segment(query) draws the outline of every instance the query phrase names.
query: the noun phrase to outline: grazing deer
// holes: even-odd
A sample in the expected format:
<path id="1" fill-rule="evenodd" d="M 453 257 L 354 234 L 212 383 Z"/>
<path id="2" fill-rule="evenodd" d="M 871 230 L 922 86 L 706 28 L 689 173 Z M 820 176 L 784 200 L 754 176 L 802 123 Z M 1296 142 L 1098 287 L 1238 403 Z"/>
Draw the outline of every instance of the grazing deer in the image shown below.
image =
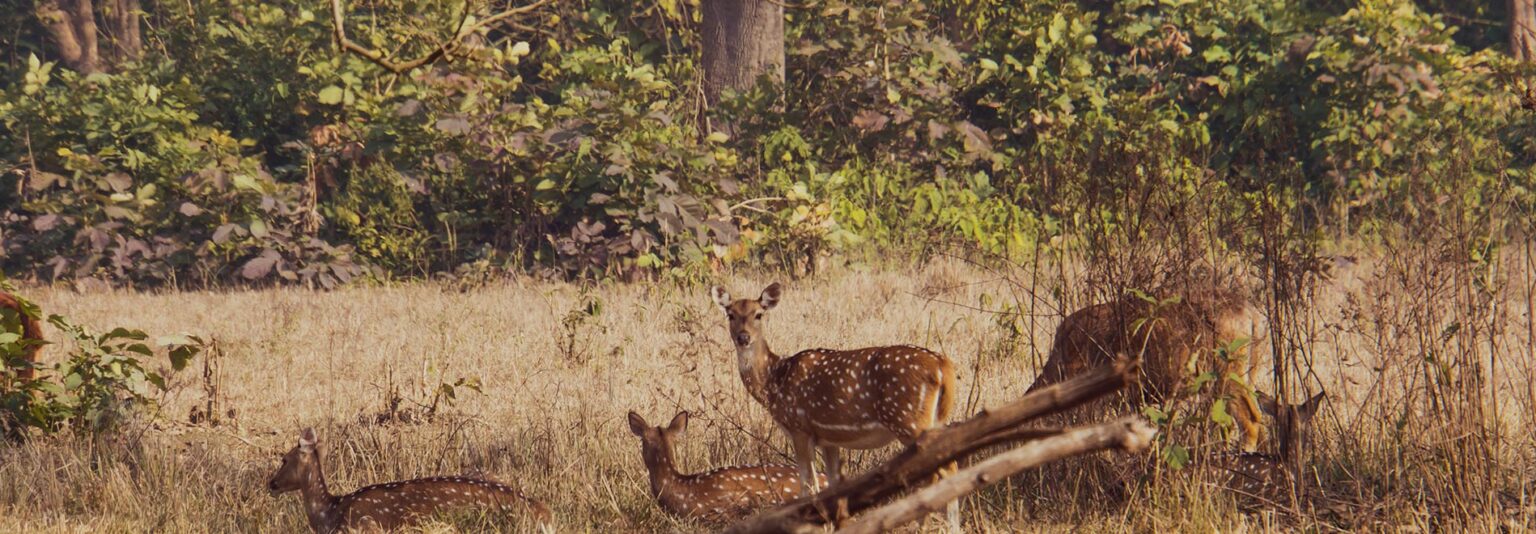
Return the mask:
<path id="1" fill-rule="evenodd" d="M 492 507 L 500 511 L 525 510 L 532 514 L 543 529 L 548 530 L 550 513 L 545 506 L 514 489 L 492 481 L 460 477 L 432 477 L 367 486 L 347 495 L 332 496 L 327 489 L 316 445 L 317 441 L 312 429 L 301 430 L 299 444 L 283 456 L 282 465 L 268 482 L 268 488 L 274 495 L 299 490 L 305 505 L 310 526 L 316 533 L 325 534 L 356 531 L 392 530 L 410 525 L 440 510 L 474 507 Z"/>
<path id="2" fill-rule="evenodd" d="M 1238 292 L 1220 288 L 1204 288 L 1189 292 L 1180 299 L 1156 302 L 1131 294 L 1114 301 L 1085 307 L 1069 315 L 1057 329 L 1051 351 L 1039 377 L 1027 391 L 1038 390 L 1112 361 L 1117 354 L 1141 355 L 1142 377 L 1138 384 L 1127 387 L 1121 395 L 1138 395 L 1141 402 L 1158 403 L 1185 390 L 1192 365 L 1200 372 L 1212 372 L 1220 384 L 1219 395 L 1225 399 L 1242 434 L 1241 451 L 1254 452 L 1264 437 L 1260 409 L 1250 389 L 1258 362 L 1250 357 L 1249 345 L 1267 335 L 1260 311 Z"/>
<path id="3" fill-rule="evenodd" d="M 740 516 L 759 508 L 792 500 L 800 493 L 800 479 L 796 467 L 781 465 L 727 467 L 690 475 L 679 474 L 674 461 L 673 443 L 687 428 L 688 412 L 679 412 L 667 427 L 651 427 L 638 413 L 628 412 L 629 429 L 642 440 L 642 455 L 650 476 L 651 494 L 663 510 L 670 514 L 683 517 L 718 520 Z M 818 489 L 826 485 L 825 477 L 818 477 L 816 485 Z"/>
<path id="4" fill-rule="evenodd" d="M 1312 421 L 1325 397 L 1325 393 L 1319 393 L 1299 405 L 1284 405 L 1267 395 L 1259 393 L 1260 408 L 1273 419 L 1278 448 L 1274 453 L 1240 452 L 1223 457 L 1206 469 L 1214 469 L 1216 477 L 1238 500 L 1245 508 L 1291 504 L 1292 494 L 1299 498 L 1305 498 L 1305 475 L 1302 469 L 1303 455 L 1309 448 Z"/>
<path id="5" fill-rule="evenodd" d="M 33 342 L 25 350 L 23 356 L 28 365 L 17 367 L 15 373 L 17 380 L 32 380 L 35 376 L 35 371 L 33 366 L 37 361 L 44 341 L 40 322 L 34 311 L 29 311 L 17 296 L 4 292 L 0 292 L 0 310 L 4 310 L 3 317 L 5 326 L 9 327 L 12 320 L 10 316 L 13 312 L 16 317 L 15 321 L 19 324 L 19 334 L 21 340 Z"/>
<path id="6" fill-rule="evenodd" d="M 725 310 L 741 377 L 750 395 L 768 410 L 775 421 L 790 436 L 805 497 L 814 493 L 814 451 L 819 447 L 830 480 L 835 485 L 841 478 L 841 449 L 876 449 L 895 441 L 910 446 L 924 430 L 943 424 L 951 414 L 957 393 L 954 366 L 947 357 L 923 348 L 907 345 L 844 350 L 810 349 L 782 359 L 770 349 L 763 332 L 763 315 L 778 304 L 782 287 L 776 282 L 765 288 L 757 299 L 733 300 L 727 291 L 718 286 L 711 289 L 712 299 Z M 951 529 L 958 529 L 957 503 L 951 503 L 948 512 Z"/>

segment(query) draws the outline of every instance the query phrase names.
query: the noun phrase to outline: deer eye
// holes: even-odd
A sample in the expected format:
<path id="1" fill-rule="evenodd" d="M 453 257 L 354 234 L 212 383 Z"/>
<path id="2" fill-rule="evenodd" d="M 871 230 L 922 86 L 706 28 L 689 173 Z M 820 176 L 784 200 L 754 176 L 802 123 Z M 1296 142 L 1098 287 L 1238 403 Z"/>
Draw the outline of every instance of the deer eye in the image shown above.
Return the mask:
<path id="1" fill-rule="evenodd" d="M 763 318 L 763 313 L 761 312 L 757 312 L 755 316 L 755 319 L 760 320 Z"/>

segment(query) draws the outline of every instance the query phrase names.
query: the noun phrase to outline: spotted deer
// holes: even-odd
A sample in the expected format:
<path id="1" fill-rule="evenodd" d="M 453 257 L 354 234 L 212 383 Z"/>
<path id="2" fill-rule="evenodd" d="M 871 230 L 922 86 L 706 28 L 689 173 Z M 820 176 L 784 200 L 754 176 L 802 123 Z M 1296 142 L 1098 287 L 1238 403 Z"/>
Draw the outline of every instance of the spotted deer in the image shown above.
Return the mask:
<path id="1" fill-rule="evenodd" d="M 816 491 L 808 482 L 815 479 L 814 452 L 819 448 L 831 483 L 836 484 L 841 476 L 841 449 L 877 449 L 894 442 L 910 446 L 925 430 L 945 423 L 953 410 L 956 394 L 956 373 L 950 360 L 939 353 L 909 345 L 864 348 L 855 350 L 808 349 L 785 358 L 772 351 L 764 335 L 764 316 L 781 300 L 781 285 L 776 282 L 766 287 L 757 299 L 734 300 L 724 288 L 713 287 L 710 296 L 727 313 L 728 329 L 735 348 L 740 375 L 750 395 L 768 410 L 774 420 L 790 437 L 805 497 Z M 952 502 L 948 512 L 951 530 L 958 527 L 957 507 Z"/>
<path id="2" fill-rule="evenodd" d="M 642 456 L 650 476 L 651 494 L 663 510 L 672 515 L 697 519 L 716 520 L 738 517 L 759 508 L 792 500 L 800 493 L 800 477 L 795 466 L 771 465 L 727 467 L 690 475 L 680 474 L 674 461 L 673 444 L 687 428 L 688 412 L 679 412 L 666 427 L 652 427 L 636 412 L 628 412 L 629 429 L 642 440 Z M 818 489 L 826 485 L 825 477 L 818 477 L 815 484 Z"/>
<path id="3" fill-rule="evenodd" d="M 1117 394 L 1147 403 L 1159 403 L 1183 391 L 1189 383 L 1191 367 L 1201 373 L 1212 372 L 1219 384 L 1218 396 L 1225 399 L 1241 432 L 1241 451 L 1254 452 L 1265 437 L 1259 405 L 1250 390 L 1258 365 L 1259 352 L 1248 348 L 1268 335 L 1259 310 L 1235 290 L 1207 287 L 1185 292 L 1177 299 L 1158 301 L 1134 295 L 1080 309 L 1067 317 L 1057 329 L 1051 351 L 1038 379 L 1028 389 L 1032 392 L 1111 362 L 1118 354 L 1141 356 L 1142 380 Z"/>
<path id="4" fill-rule="evenodd" d="M 44 341 L 40 322 L 35 309 L 24 305 L 21 299 L 10 293 L 0 292 L 0 310 L 3 310 L 3 324 L 9 330 L 13 324 L 18 325 L 15 333 L 20 336 L 19 340 L 29 342 L 22 354 L 26 365 L 15 365 L 15 378 L 22 380 L 32 380 L 35 376 L 34 365 L 37 361 Z"/>
<path id="5" fill-rule="evenodd" d="M 1303 470 L 1304 454 L 1309 450 L 1312 421 L 1325 398 L 1325 393 L 1319 393 L 1299 405 L 1282 404 L 1267 395 L 1260 393 L 1258 401 L 1262 409 L 1273 421 L 1276 449 L 1273 453 L 1251 452 L 1240 452 L 1221 457 L 1206 467 L 1226 490 L 1230 491 L 1242 507 L 1249 508 L 1290 504 L 1293 493 L 1298 498 L 1305 498 L 1305 475 Z"/>
<path id="6" fill-rule="evenodd" d="M 268 489 L 275 495 L 298 490 L 305 505 L 309 523 L 314 532 L 321 534 L 363 531 L 388 531 L 411 525 L 440 511 L 469 508 L 489 508 L 504 512 L 525 512 L 532 515 L 542 530 L 548 531 L 550 514 L 545 506 L 512 488 L 493 481 L 461 477 L 431 477 L 368 486 L 346 495 L 334 496 L 328 492 L 323 473 L 315 435 L 312 429 L 301 430 L 299 443 L 283 456 L 281 466 L 268 482 Z"/>

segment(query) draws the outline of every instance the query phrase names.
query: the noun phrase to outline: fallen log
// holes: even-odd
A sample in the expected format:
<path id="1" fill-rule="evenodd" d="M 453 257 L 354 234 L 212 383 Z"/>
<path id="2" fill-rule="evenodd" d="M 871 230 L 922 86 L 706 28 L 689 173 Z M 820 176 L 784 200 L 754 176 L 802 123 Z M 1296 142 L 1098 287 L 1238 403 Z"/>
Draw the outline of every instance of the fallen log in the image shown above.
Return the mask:
<path id="1" fill-rule="evenodd" d="M 861 516 L 856 523 L 838 530 L 837 534 L 872 534 L 889 530 L 901 525 L 918 520 L 945 507 L 950 502 L 1023 471 L 1072 456 L 1108 449 L 1139 451 L 1148 446 L 1156 433 L 1156 429 L 1140 417 L 1132 416 L 1109 422 L 1073 428 L 1056 435 L 1034 441 L 994 456 L 947 476 L 942 480 Z"/>
<path id="2" fill-rule="evenodd" d="M 1018 400 L 994 410 L 985 410 L 972 418 L 926 432 L 892 459 L 856 477 L 848 478 L 812 497 L 799 499 L 772 510 L 760 513 L 732 526 L 726 533 L 743 534 L 815 531 L 815 526 L 835 522 L 842 513 L 855 514 L 879 505 L 911 487 L 931 480 L 940 469 L 990 447 L 1039 439 L 1064 434 L 1061 429 L 1020 428 L 1022 424 L 1042 416 L 1070 409 L 1116 390 L 1135 380 L 1138 375 L 1137 361 L 1122 357 L 1112 364 L 1026 395 Z"/>

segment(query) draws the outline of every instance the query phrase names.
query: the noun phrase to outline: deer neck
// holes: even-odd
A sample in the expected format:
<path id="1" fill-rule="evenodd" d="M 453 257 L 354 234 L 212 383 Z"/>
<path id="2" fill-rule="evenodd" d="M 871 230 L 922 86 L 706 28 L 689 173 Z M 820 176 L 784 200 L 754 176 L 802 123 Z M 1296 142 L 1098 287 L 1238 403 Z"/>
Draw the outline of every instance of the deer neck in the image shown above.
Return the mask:
<path id="1" fill-rule="evenodd" d="M 770 374 L 772 369 L 779 359 L 772 351 L 765 340 L 760 338 L 747 346 L 737 348 L 738 367 L 745 385 L 750 395 L 759 402 L 766 405 L 767 401 L 766 391 Z"/>
<path id="2" fill-rule="evenodd" d="M 680 476 L 676 469 L 671 446 L 666 446 L 653 457 L 647 459 L 647 467 L 649 471 L 652 495 L 658 499 L 664 499 L 674 494 L 679 484 Z"/>
<path id="3" fill-rule="evenodd" d="M 311 468 L 307 471 L 303 484 L 300 489 L 309 523 L 315 532 L 333 532 L 340 524 L 341 518 L 341 511 L 337 509 L 337 498 L 329 493 L 320 464 L 320 458 L 317 452 L 311 458 Z"/>

